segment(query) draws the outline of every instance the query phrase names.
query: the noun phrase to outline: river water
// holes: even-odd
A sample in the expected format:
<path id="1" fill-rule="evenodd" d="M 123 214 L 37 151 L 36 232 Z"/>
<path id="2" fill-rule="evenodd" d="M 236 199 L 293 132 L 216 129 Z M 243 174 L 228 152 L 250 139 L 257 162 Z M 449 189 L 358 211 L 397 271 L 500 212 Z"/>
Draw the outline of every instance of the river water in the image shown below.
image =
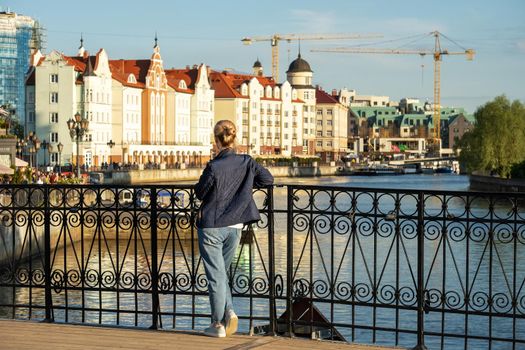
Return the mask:
<path id="1" fill-rule="evenodd" d="M 350 234 L 320 234 L 313 237 L 302 231 L 296 221 L 293 242 L 295 279 L 302 278 L 322 282 L 317 291 L 323 297 L 323 282 L 332 281 L 340 287 L 339 300 L 348 300 L 344 289 L 351 280 L 370 286 L 374 280 L 386 289 L 383 298 L 388 299 L 388 287 L 398 284 L 409 286 L 414 277 L 416 240 L 408 227 L 403 228 L 406 240 L 397 241 L 387 231 L 382 235 L 361 235 L 357 246 L 352 247 Z M 487 247 L 486 240 L 481 238 L 471 242 L 466 249 L 466 240 L 439 243 L 438 239 L 425 243 L 425 263 L 428 289 L 475 293 L 484 291 L 491 279 L 492 294 L 505 293 L 513 289 L 513 278 L 518 290 L 525 277 L 525 266 L 515 262 L 525 260 L 524 244 L 499 244 L 498 248 Z M 148 274 L 151 261 L 150 242 L 147 238 L 147 230 L 143 230 L 144 240 L 139 234 L 124 230 L 119 233 L 94 234 L 86 238 L 82 246 L 77 242 L 65 249 L 58 249 L 53 259 L 53 270 L 80 270 L 81 266 L 95 275 L 107 273 L 107 284 L 111 285 L 117 269 L 123 278 L 127 272 L 131 275 Z M 55 318 L 62 321 L 145 326 L 151 326 L 151 315 L 131 312 L 132 310 L 151 310 L 151 295 L 140 292 L 141 282 L 129 283 L 140 293 L 71 290 L 67 292 L 57 290 L 53 295 L 54 305 L 63 308 L 55 310 Z M 342 186 L 355 188 L 468 191 L 468 177 L 450 174 L 365 177 L 356 176 L 311 178 L 277 179 L 275 184 Z M 415 330 L 415 312 L 365 307 L 352 307 L 343 303 L 319 303 L 315 305 L 329 319 L 341 324 L 354 324 L 366 327 L 374 324 L 379 327 Z M 462 333 L 466 326 L 469 334 L 510 336 L 514 327 L 518 338 L 525 339 L 525 323 L 522 317 L 515 325 L 502 317 L 489 322 L 487 317 L 455 315 L 449 314 L 442 318 L 440 313 L 430 313 L 426 318 L 426 330 L 436 332 Z M 177 277 L 178 290 L 185 290 L 188 277 L 197 271 L 198 281 L 204 282 L 197 246 L 191 239 L 180 240 L 168 235 L 158 242 L 161 271 Z M 209 309 L 207 296 L 201 295 L 166 294 L 160 296 L 163 328 L 201 329 L 209 324 Z M 255 230 L 255 242 L 241 245 L 233 267 L 237 291 L 245 293 L 252 288 L 255 295 L 265 289 L 256 283 L 251 287 L 244 284 L 248 276 L 266 280 L 268 238 L 264 227 Z M 347 340 L 364 343 L 393 345 L 396 337 L 401 346 L 414 346 L 416 338 L 414 334 L 397 334 L 387 331 L 374 333 L 369 329 L 337 328 Z M 286 277 L 286 263 L 287 220 L 285 214 L 275 214 L 275 257 L 277 275 Z M 268 301 L 263 299 L 235 297 L 233 302 L 239 316 L 268 317 Z M 20 304 L 43 304 L 43 289 L 36 289 L 29 293 L 28 289 L 17 288 L 14 296 L 11 288 L 0 288 L 0 298 L 10 302 L 13 297 Z M 463 339 L 427 337 L 428 349 L 441 348 L 450 349 L 463 348 Z M 285 210 L 287 201 L 285 187 L 276 187 L 274 191 L 274 209 Z M 459 198 L 452 198 L 448 203 L 448 215 L 460 216 L 466 204 Z M 362 212 L 374 207 L 372 196 L 360 196 L 357 207 Z M 442 204 L 438 198 L 432 198 L 426 204 L 428 213 L 440 213 Z M 482 217 L 487 208 L 486 202 L 480 201 L 472 204 L 471 212 Z M 268 322 L 240 320 L 240 330 L 247 333 L 252 326 L 263 325 Z M 377 209 L 386 213 L 393 208 L 392 198 L 381 199 Z M 402 211 L 408 213 L 415 212 L 415 201 L 403 198 Z M 482 341 L 469 341 L 468 348 L 488 348 L 488 343 Z M 15 314 L 20 317 L 27 316 L 30 311 L 26 306 L 15 309 Z M 277 316 L 285 311 L 285 300 L 277 302 Z M 510 349 L 509 343 L 494 343 L 492 349 Z M 11 316 L 13 309 L 0 307 L 0 316 Z M 521 295 L 525 309 L 525 287 L 521 286 L 522 291 L 516 293 L 518 301 Z M 350 199 L 337 199 L 340 206 L 350 205 Z M 42 317 L 42 310 L 32 309 L 32 317 Z M 299 192 L 297 206 L 308 196 Z M 41 267 L 41 260 L 32 261 L 32 268 Z M 328 199 L 319 194 L 319 203 L 328 203 Z M 119 312 L 99 312 L 98 309 L 115 310 L 118 306 Z M 498 207 L 505 213 L 509 207 L 503 204 Z M 406 297 L 409 305 L 414 300 L 409 293 Z M 75 308 L 92 308 L 93 311 L 80 311 Z M 316 227 L 323 233 L 323 225 L 321 221 Z M 365 287 L 362 298 L 367 299 L 367 292 Z M 363 231 L 371 230 L 364 222 Z M 256 195 L 256 200 L 260 203 L 263 197 Z M 453 292 L 450 303 L 455 305 Z M 114 239 L 103 239 L 111 234 Z M 168 313 L 177 313 L 175 319 Z"/>

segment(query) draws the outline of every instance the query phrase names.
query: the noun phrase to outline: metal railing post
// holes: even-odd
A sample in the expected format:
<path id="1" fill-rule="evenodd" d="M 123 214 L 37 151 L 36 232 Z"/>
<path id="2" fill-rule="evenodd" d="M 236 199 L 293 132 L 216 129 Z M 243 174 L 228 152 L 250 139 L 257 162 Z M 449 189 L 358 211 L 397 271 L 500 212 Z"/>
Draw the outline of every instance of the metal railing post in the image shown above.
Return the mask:
<path id="1" fill-rule="evenodd" d="M 287 334 L 290 338 L 294 336 L 293 327 L 293 195 L 294 197 L 293 190 L 294 190 L 292 186 L 288 185 L 287 188 L 287 285 L 286 294 L 287 306 L 286 310 L 287 318 Z"/>
<path id="2" fill-rule="evenodd" d="M 424 241 L 425 237 L 424 232 L 424 202 L 425 198 L 423 192 L 419 192 L 418 197 L 418 213 L 417 236 L 417 344 L 412 350 L 426 350 L 424 335 L 424 322 L 425 306 L 424 265 Z"/>
<path id="3" fill-rule="evenodd" d="M 151 276 L 152 298 L 152 324 L 150 329 L 158 329 L 159 311 L 158 275 L 159 275 L 158 271 L 157 240 L 157 190 L 154 186 L 150 190 L 151 220 L 150 218 L 151 226 Z"/>
<path id="4" fill-rule="evenodd" d="M 44 191 L 44 203 L 43 201 L 44 209 L 44 255 L 45 253 L 44 262 L 45 292 L 45 317 L 44 322 L 53 322 L 54 320 L 52 309 L 51 278 L 51 248 L 50 225 L 50 201 L 49 194 L 50 188 L 47 184 L 43 187 Z"/>
<path id="5" fill-rule="evenodd" d="M 273 191 L 273 187 L 268 187 L 267 199 L 268 201 L 268 242 L 269 274 L 269 294 L 270 302 L 269 300 L 270 311 L 269 309 L 270 324 L 269 335 L 277 335 L 276 328 L 276 311 L 275 288 L 275 265 L 274 242 L 274 214 Z"/>

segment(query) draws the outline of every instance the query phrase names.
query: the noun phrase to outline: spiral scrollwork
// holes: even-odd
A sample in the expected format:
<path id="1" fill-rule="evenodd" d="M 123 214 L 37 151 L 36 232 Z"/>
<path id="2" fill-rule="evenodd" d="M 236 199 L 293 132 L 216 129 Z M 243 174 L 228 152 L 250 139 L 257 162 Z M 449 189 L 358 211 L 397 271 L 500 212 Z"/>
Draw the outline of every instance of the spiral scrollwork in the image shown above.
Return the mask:
<path id="1" fill-rule="evenodd" d="M 178 273 L 175 277 L 175 287 L 176 291 L 180 291 L 185 292 L 191 290 L 192 284 L 191 279 L 189 275 L 185 273 Z"/>

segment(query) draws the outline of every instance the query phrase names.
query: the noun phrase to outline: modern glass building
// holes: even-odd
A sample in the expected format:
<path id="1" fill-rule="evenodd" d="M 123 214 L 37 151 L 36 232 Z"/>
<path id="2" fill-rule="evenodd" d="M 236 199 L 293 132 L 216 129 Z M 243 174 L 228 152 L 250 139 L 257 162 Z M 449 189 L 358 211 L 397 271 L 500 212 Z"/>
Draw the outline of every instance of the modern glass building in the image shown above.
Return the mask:
<path id="1" fill-rule="evenodd" d="M 21 120 L 25 118 L 25 80 L 26 74 L 29 68 L 30 56 L 34 49 L 42 49 L 42 31 L 37 21 L 28 16 L 24 16 L 8 11 L 0 11 L 0 105 L 8 105 L 8 108 L 15 111 L 16 115 Z"/>

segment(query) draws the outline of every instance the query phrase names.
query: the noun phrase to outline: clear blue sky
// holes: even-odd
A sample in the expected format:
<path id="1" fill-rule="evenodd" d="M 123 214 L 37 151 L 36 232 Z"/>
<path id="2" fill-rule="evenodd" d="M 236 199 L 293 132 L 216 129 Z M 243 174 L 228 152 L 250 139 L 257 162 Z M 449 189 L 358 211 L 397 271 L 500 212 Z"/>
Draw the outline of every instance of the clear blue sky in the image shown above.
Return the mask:
<path id="1" fill-rule="evenodd" d="M 85 2 L 71 1 L 1 0 L 0 5 L 19 13 L 36 17 L 47 29 L 47 52 L 56 49 L 67 54 L 74 54 L 79 44 L 80 31 L 84 33 L 85 47 L 93 53 L 103 46 L 112 58 L 147 58 L 151 55 L 154 35 L 157 30 L 165 68 L 205 63 L 218 70 L 226 68 L 249 72 L 254 61 L 259 56 L 267 74 L 271 73 L 271 52 L 269 43 L 264 42 L 245 47 L 239 40 L 245 36 L 296 33 L 382 33 L 385 41 L 439 30 L 464 47 L 476 49 L 477 54 L 474 61 L 468 63 L 463 56 L 445 57 L 442 67 L 442 104 L 450 106 L 465 106 L 471 113 L 478 106 L 500 94 L 505 94 L 512 99 L 525 99 L 525 0 L 490 0 L 393 1 L 389 0 L 329 1 L 202 1 L 143 1 L 92 0 Z M 432 100 L 433 82 L 432 57 L 380 55 L 357 55 L 308 52 L 313 47 L 344 46 L 357 45 L 359 41 L 325 42 L 303 41 L 301 45 L 302 56 L 310 63 L 314 73 L 314 82 L 327 90 L 344 87 L 355 89 L 361 94 L 389 95 L 393 100 L 408 96 Z M 281 42 L 281 81 L 285 76 L 287 65 L 297 54 L 297 43 Z M 426 42 L 419 41 L 402 48 L 433 48 L 433 43 L 430 37 Z M 409 41 L 378 44 L 364 41 L 374 47 L 393 48 L 398 47 Z M 443 47 L 455 52 L 461 48 L 444 41 Z"/>

